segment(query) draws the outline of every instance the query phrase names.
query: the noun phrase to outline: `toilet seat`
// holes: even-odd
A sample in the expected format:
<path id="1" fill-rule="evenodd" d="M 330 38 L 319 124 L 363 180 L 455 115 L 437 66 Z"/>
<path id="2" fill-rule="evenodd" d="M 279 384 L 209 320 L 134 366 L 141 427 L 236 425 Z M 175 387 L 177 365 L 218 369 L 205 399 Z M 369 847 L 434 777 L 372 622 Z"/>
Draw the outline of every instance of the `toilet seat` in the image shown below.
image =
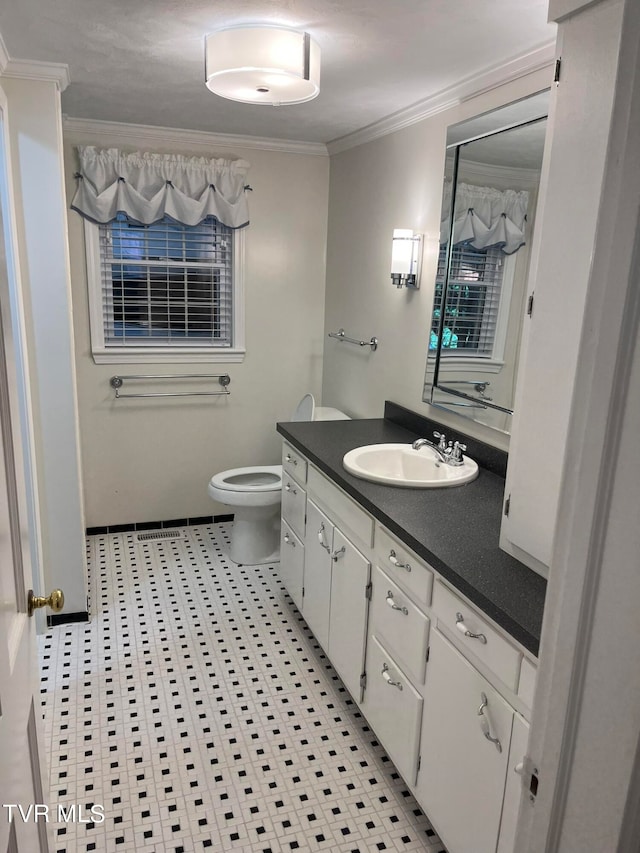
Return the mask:
<path id="1" fill-rule="evenodd" d="M 282 465 L 273 466 L 253 466 L 231 469 L 218 473 L 211 478 L 210 486 L 223 491 L 252 493 L 273 492 L 279 492 L 282 488 Z"/>

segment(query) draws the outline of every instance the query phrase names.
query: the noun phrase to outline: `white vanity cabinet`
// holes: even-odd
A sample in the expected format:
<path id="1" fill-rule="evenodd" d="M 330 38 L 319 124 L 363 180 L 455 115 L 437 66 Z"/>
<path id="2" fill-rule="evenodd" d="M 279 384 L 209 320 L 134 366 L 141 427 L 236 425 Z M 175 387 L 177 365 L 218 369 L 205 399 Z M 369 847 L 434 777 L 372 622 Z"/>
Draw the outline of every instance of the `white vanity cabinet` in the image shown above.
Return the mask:
<path id="1" fill-rule="evenodd" d="M 286 443 L 283 448 L 282 462 L 283 468 L 283 486 L 280 552 L 280 576 L 287 590 L 298 608 L 302 609 L 303 574 L 305 557 L 303 540 L 305 527 L 306 493 L 304 486 L 307 478 L 307 462 L 301 455 Z"/>
<path id="2" fill-rule="evenodd" d="M 433 574 L 416 556 L 389 535 L 380 525 L 376 525 L 366 664 L 366 688 L 362 704 L 362 710 L 388 754 L 407 783 L 414 785 L 418 768 L 420 732 L 423 712 L 423 694 L 429 642 L 430 620 L 424 608 L 430 602 Z"/>
<path id="3" fill-rule="evenodd" d="M 451 853 L 512 853 L 522 784 L 518 771 L 527 751 L 528 724 L 519 711 L 528 713 L 533 696 L 535 666 L 485 617 L 439 581 L 435 584 L 432 612 L 434 624 L 430 640 L 430 651 L 424 698 L 421 738 L 421 763 L 415 792 Z M 460 801 L 465 804 L 461 821 Z"/>
<path id="4" fill-rule="evenodd" d="M 456 591 L 431 568 L 286 442 L 283 455 L 284 482 L 291 486 L 283 495 L 281 578 L 328 657 L 450 853 L 512 853 L 523 779 L 516 771 L 525 757 L 528 737 L 527 718 L 533 701 L 536 667 L 514 640 Z"/>
<path id="5" fill-rule="evenodd" d="M 431 640 L 431 648 L 422 727 L 421 765 L 416 788 L 418 799 L 422 802 L 442 839 L 452 853 L 495 853 L 499 830 L 505 787 L 514 711 L 488 682 L 438 631 L 434 629 Z"/>
<path id="6" fill-rule="evenodd" d="M 370 547 L 373 537 L 373 520 L 353 501 L 304 460 L 294 449 L 285 444 L 283 455 L 282 545 L 280 573 L 284 584 L 322 647 L 327 653 L 344 684 L 357 702 L 361 697 L 365 647 L 371 562 L 363 551 Z M 304 472 L 305 490 L 295 478 Z M 304 507 L 301 512 L 299 500 L 304 493 Z"/>

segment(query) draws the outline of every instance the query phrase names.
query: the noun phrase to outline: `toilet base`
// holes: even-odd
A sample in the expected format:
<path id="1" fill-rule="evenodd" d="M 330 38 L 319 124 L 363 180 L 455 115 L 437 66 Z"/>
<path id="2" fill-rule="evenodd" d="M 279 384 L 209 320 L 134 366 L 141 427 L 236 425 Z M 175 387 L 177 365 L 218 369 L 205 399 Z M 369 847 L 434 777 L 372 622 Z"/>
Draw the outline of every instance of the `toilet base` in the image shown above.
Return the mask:
<path id="1" fill-rule="evenodd" d="M 230 557 L 235 563 L 245 565 L 259 565 L 279 561 L 280 525 L 280 503 L 274 506 L 256 507 L 234 507 L 234 520 L 231 534 Z"/>

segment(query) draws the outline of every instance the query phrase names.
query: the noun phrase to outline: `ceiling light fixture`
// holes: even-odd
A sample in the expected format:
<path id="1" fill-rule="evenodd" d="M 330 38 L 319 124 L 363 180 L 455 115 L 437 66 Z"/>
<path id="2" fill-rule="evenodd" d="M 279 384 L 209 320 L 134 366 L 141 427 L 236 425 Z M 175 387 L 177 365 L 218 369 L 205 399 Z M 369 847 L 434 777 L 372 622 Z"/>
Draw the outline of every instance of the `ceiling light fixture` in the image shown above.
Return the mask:
<path id="1" fill-rule="evenodd" d="M 320 48 L 308 33 L 282 28 L 266 26 L 245 26 L 216 30 L 205 37 L 205 84 L 212 92 L 225 98 L 246 103 L 274 105 L 301 103 L 315 98 L 319 93 L 320 69 Z"/>

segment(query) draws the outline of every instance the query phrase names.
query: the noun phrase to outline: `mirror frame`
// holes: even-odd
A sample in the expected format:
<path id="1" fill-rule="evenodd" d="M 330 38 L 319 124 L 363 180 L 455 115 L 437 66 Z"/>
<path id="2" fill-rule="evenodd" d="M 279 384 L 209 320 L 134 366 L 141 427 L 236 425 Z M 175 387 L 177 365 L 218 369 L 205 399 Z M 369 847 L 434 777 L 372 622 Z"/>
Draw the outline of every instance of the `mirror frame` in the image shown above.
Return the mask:
<path id="1" fill-rule="evenodd" d="M 443 320 L 447 294 L 448 279 L 453 251 L 451 238 L 455 213 L 455 190 L 457 183 L 461 148 L 466 144 L 511 130 L 536 123 L 547 118 L 550 90 L 546 89 L 532 95 L 450 126 L 447 131 L 447 139 L 443 188 L 443 205 L 445 200 L 445 189 L 447 174 L 447 158 L 453 150 L 452 193 L 448 226 L 449 232 L 445 265 L 444 287 L 438 301 L 435 284 L 431 319 L 433 323 L 433 313 L 439 308 L 441 319 L 438 328 L 437 346 L 435 352 L 430 349 L 432 324 L 429 329 L 425 376 L 423 387 L 423 401 L 433 406 L 473 420 L 488 428 L 508 434 L 508 429 L 501 429 L 472 414 L 471 410 L 478 408 L 488 409 L 508 415 L 513 415 L 513 410 L 482 397 L 481 391 L 477 396 L 437 384 L 441 364 L 442 340 L 445 329 Z M 454 400 L 436 398 L 438 393 Z M 467 411 L 459 411 L 463 406 Z"/>

